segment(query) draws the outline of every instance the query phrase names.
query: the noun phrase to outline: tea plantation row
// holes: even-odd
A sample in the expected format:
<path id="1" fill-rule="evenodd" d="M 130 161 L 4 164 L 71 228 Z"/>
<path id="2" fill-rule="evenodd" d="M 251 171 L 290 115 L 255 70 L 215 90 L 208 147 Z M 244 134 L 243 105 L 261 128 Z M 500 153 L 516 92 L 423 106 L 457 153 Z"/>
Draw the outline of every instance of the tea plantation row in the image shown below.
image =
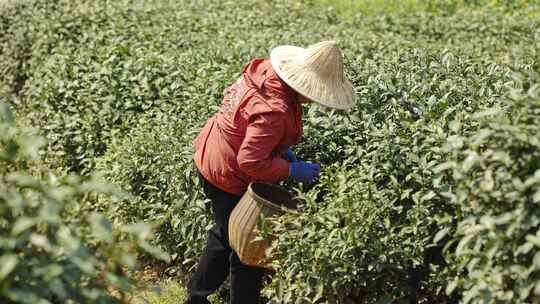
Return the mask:
<path id="1" fill-rule="evenodd" d="M 358 105 L 346 114 L 314 107 L 304 109 L 305 135 L 302 144 L 294 148 L 301 158 L 322 163 L 324 171 L 318 183 L 307 190 L 288 184 L 303 199 L 302 216 L 283 218 L 277 225 L 279 236 L 274 249 L 280 252 L 276 273 L 264 291 L 268 303 L 456 303 L 534 303 L 540 296 L 540 208 L 540 55 L 540 19 L 523 11 L 505 15 L 493 10 L 454 14 L 359 15 L 344 22 L 335 13 L 284 1 L 137 1 L 29 0 L 8 2 L 0 13 L 0 97 L 9 102 L 21 122 L 39 128 L 49 144 L 42 151 L 44 162 L 32 171 L 40 172 L 44 168 L 86 176 L 103 170 L 105 180 L 132 194 L 126 198 L 87 196 L 84 213 L 100 211 L 116 225 L 144 220 L 158 225 L 153 242 L 170 253 L 181 277 L 190 272 L 201 251 L 211 221 L 192 163 L 192 139 L 219 105 L 223 89 L 252 57 L 267 56 L 269 48 L 281 44 L 307 45 L 325 39 L 337 39 L 344 52 L 347 70 L 357 89 Z M 84 216 L 75 213 L 75 224 Z"/>

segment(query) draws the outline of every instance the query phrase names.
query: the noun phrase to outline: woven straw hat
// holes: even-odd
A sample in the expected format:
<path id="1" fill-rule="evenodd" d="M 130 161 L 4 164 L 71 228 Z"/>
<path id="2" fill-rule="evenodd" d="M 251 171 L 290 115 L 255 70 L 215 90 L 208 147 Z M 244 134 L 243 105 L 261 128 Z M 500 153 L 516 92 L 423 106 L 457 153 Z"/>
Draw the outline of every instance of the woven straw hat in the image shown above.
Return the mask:
<path id="1" fill-rule="evenodd" d="M 272 66 L 280 78 L 292 88 L 302 95 L 320 104 L 330 107 L 340 109 L 349 109 L 354 105 L 355 99 L 354 89 L 352 84 L 346 77 L 344 73 L 342 55 L 335 41 L 324 41 L 305 48 L 287 45 L 279 46 L 273 49 L 270 54 L 270 58 Z"/>

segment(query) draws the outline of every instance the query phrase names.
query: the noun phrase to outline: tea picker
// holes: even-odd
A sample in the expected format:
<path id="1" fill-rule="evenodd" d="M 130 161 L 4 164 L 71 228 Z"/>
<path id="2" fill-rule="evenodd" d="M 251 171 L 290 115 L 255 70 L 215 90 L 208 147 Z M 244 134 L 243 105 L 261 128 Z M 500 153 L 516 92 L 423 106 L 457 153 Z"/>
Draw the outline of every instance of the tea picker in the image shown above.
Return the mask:
<path id="1" fill-rule="evenodd" d="M 193 142 L 196 150 L 194 159 L 205 195 L 211 202 L 215 225 L 209 233 L 206 245 L 195 272 L 188 284 L 188 304 L 208 303 L 207 296 L 219 288 L 230 274 L 232 304 L 259 304 L 262 279 L 265 272 L 265 264 L 257 264 L 258 256 L 269 243 L 255 243 L 251 240 L 254 223 L 260 214 L 271 215 L 279 214 L 281 205 L 293 207 L 290 195 L 275 184 L 286 179 L 307 184 L 311 183 L 318 177 L 320 169 L 319 164 L 298 160 L 290 148 L 300 142 L 302 135 L 302 105 L 314 102 L 336 109 L 348 109 L 354 105 L 354 88 L 344 73 L 341 53 L 335 41 L 324 41 L 305 48 L 293 46 L 278 46 L 271 51 L 270 59 L 256 58 L 246 65 L 238 79 L 224 91 L 224 97 L 219 111 L 207 121 L 200 133 Z M 232 234 L 231 242 L 236 251 L 231 248 L 228 235 Z"/>

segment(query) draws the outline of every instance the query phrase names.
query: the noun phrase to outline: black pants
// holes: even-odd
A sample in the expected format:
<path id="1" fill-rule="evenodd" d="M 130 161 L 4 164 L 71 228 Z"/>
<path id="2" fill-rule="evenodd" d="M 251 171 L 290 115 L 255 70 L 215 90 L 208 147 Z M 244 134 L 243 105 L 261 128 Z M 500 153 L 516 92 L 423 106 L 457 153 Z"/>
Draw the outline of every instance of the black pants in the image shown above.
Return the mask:
<path id="1" fill-rule="evenodd" d="M 196 270 L 188 285 L 189 298 L 186 304 L 206 304 L 210 302 L 206 299 L 208 295 L 217 290 L 230 274 L 231 291 L 230 292 L 231 304 L 258 304 L 260 301 L 260 291 L 265 270 L 261 268 L 248 266 L 241 263 L 237 255 L 230 247 L 228 237 L 228 223 L 230 215 L 233 209 L 239 201 L 241 197 L 223 191 L 214 186 L 199 174 L 199 177 L 202 182 L 205 194 L 211 201 L 215 225 L 210 231 L 208 236 L 207 243 Z"/>

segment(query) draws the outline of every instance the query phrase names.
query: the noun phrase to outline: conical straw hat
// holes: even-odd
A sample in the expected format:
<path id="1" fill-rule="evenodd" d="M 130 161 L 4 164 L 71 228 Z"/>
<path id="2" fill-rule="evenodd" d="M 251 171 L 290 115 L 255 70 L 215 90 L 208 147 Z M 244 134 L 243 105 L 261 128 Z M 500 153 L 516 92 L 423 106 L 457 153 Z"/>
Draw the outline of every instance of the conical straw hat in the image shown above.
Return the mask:
<path id="1" fill-rule="evenodd" d="M 320 104 L 330 107 L 340 109 L 349 109 L 355 104 L 355 97 L 353 85 L 346 77 L 344 73 L 342 55 L 335 41 L 324 41 L 305 48 L 287 45 L 275 47 L 270 54 L 270 58 L 272 66 L 280 78 L 292 88 L 302 95 Z"/>

